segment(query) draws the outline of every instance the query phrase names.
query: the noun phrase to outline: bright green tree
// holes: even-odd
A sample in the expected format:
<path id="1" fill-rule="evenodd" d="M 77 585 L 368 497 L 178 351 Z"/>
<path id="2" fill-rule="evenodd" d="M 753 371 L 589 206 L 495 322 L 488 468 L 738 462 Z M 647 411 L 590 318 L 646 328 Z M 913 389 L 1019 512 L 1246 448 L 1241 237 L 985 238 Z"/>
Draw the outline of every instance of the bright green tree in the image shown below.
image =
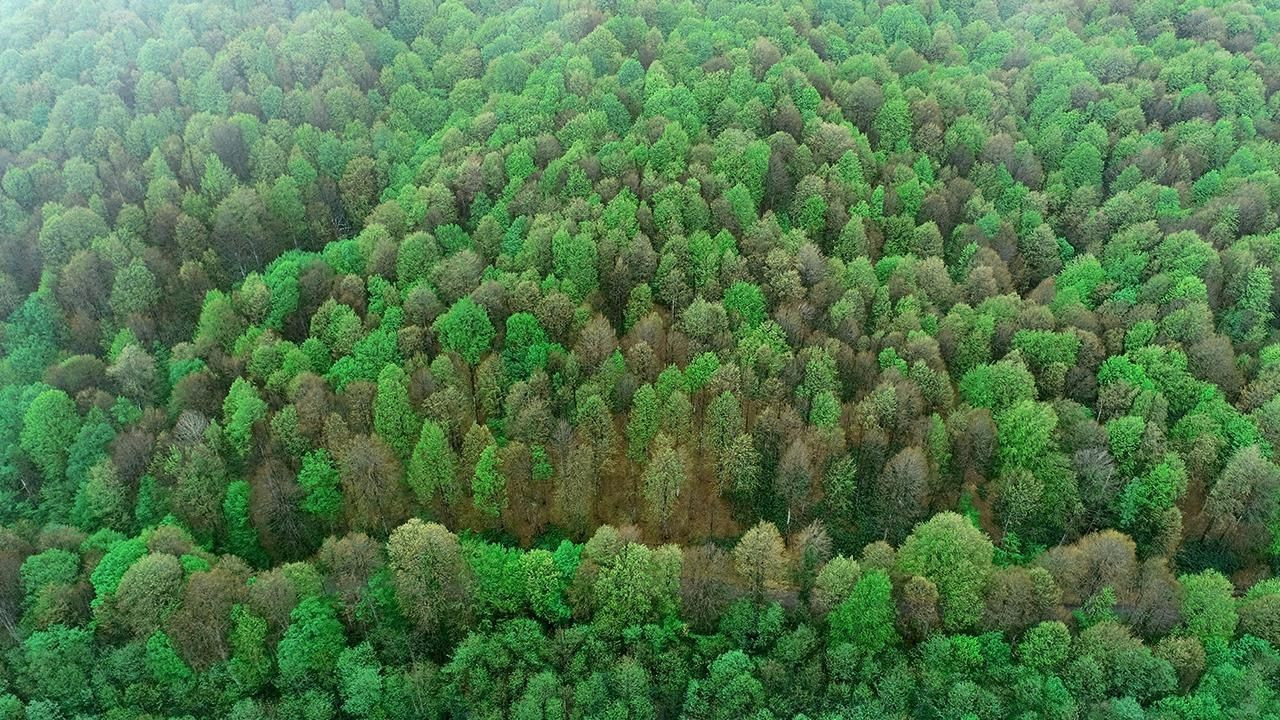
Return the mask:
<path id="1" fill-rule="evenodd" d="M 829 644 L 849 643 L 855 647 L 859 657 L 869 658 L 897 643 L 899 639 L 895 626 L 896 611 L 892 594 L 892 586 L 887 572 L 877 569 L 863 574 L 849 595 L 828 615 Z"/>
<path id="2" fill-rule="evenodd" d="M 992 571 L 994 547 L 984 533 L 959 514 L 949 512 L 939 514 L 917 526 L 898 551 L 897 561 L 901 572 L 925 577 L 936 585 L 939 591 L 943 620 L 946 627 L 954 631 L 971 627 L 981 618 L 983 594 Z"/>
<path id="3" fill-rule="evenodd" d="M 374 427 L 379 436 L 393 449 L 403 462 L 408 460 L 419 432 L 419 421 L 412 408 L 408 388 L 408 378 L 401 367 L 394 365 L 386 365 L 378 375 L 377 384 L 377 393 L 374 405 Z"/>
<path id="4" fill-rule="evenodd" d="M 457 476 L 457 459 L 445 433 L 438 423 L 428 419 L 422 423 L 421 429 L 408 466 L 408 483 L 421 503 L 430 505 L 438 492 L 447 504 L 453 504 L 459 496 Z"/>
<path id="5" fill-rule="evenodd" d="M 249 454 L 254 424 L 266 417 L 268 405 L 261 398 L 252 384 L 241 377 L 237 377 L 233 382 L 223 403 L 224 423 L 224 434 L 229 444 L 239 459 L 244 460 Z"/>
<path id="6" fill-rule="evenodd" d="M 23 417 L 23 423 L 19 443 L 24 452 L 40 470 L 46 481 L 56 483 L 60 481 L 66 469 L 68 449 L 75 439 L 80 427 L 80 418 L 76 410 L 75 404 L 65 392 L 55 389 L 49 389 L 42 392 L 32 401 Z"/>
<path id="7" fill-rule="evenodd" d="M 498 517 L 507 506 L 507 492 L 506 481 L 497 467 L 497 446 L 490 444 L 482 450 L 477 461 L 471 484 L 475 506 L 483 513 L 494 518 Z"/>
<path id="8" fill-rule="evenodd" d="M 476 366 L 483 354 L 488 351 L 495 336 L 495 330 L 485 309 L 469 297 L 463 297 L 453 304 L 451 308 L 434 322 L 433 327 L 444 349 L 457 354 L 469 365 Z"/>
<path id="9" fill-rule="evenodd" d="M 306 597 L 289 614 L 289 625 L 277 648 L 276 654 L 278 673 L 277 684 L 286 689 L 299 689 L 311 686 L 331 686 L 334 680 L 333 675 L 339 657 L 345 646 L 344 630 L 331 605 L 322 597 Z"/>
<path id="10" fill-rule="evenodd" d="M 298 482 L 305 494 L 302 503 L 302 510 L 331 522 L 336 519 L 342 504 L 339 473 L 329 452 L 324 449 L 318 449 L 304 454 L 298 476 Z"/>

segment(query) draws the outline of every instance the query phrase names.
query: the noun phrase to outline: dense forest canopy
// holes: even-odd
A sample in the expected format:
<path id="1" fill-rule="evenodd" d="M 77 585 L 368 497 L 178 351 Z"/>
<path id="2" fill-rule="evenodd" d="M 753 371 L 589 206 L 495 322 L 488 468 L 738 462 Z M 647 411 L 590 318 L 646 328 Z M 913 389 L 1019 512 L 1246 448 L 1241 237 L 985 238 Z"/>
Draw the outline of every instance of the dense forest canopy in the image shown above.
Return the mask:
<path id="1" fill-rule="evenodd" d="M 0 0 L 0 562 L 0 720 L 550 718 L 595 719 L 1276 720 L 1280 708 L 1280 5 L 1220 0 L 760 0 L 444 0 Z"/>

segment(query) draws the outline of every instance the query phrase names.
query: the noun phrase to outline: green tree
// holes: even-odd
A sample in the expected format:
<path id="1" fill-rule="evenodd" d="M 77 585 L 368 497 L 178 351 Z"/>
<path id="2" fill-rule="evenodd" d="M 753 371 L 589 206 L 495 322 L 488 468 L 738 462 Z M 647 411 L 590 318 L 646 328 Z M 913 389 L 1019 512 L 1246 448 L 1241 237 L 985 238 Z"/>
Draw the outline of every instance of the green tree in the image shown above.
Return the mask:
<path id="1" fill-rule="evenodd" d="M 226 546 L 229 551 L 252 562 L 261 562 L 263 558 L 259 544 L 257 532 L 250 520 L 250 486 L 247 481 L 237 480 L 228 485 L 222 507 L 226 531 Z"/>
<path id="2" fill-rule="evenodd" d="M 124 573 L 115 592 L 115 608 L 122 622 L 139 639 L 148 638 L 161 627 L 176 608 L 179 601 L 183 578 L 183 569 L 177 557 L 164 553 L 152 553 L 141 558 Z"/>
<path id="3" fill-rule="evenodd" d="M 1184 575 L 1179 578 L 1183 588 L 1181 611 L 1185 631 L 1207 643 L 1214 640 L 1230 641 L 1234 635 L 1239 621 L 1234 598 L 1234 585 L 1224 576 L 1215 570 L 1207 570 L 1195 575 Z"/>
<path id="4" fill-rule="evenodd" d="M 66 713 L 91 712 L 94 702 L 94 685 L 91 680 L 94 676 L 97 663 L 92 632 L 86 629 L 56 626 L 46 630 L 34 632 L 22 642 L 21 678 L 29 698 L 55 702 Z"/>
<path id="5" fill-rule="evenodd" d="M 476 366 L 483 354 L 488 351 L 495 336 L 495 331 L 486 310 L 469 297 L 463 297 L 453 304 L 448 311 L 439 317 L 432 326 L 437 334 L 444 349 L 457 354 L 470 366 Z"/>
<path id="6" fill-rule="evenodd" d="M 185 696 L 194 689 L 196 681 L 195 673 L 179 656 L 167 634 L 162 631 L 157 630 L 146 639 L 145 658 L 147 667 L 152 680 L 167 696 L 176 698 Z"/>
<path id="7" fill-rule="evenodd" d="M 752 717 L 764 707 L 765 693 L 762 683 L 754 675 L 755 664 L 742 650 L 732 650 L 721 655 L 712 662 L 706 679 L 690 681 L 683 706 L 683 716 L 695 720 L 727 720 Z"/>
<path id="8" fill-rule="evenodd" d="M 267 646 L 268 624 L 264 618 L 254 614 L 244 605 L 235 605 L 232 611 L 232 628 L 229 638 L 231 656 L 228 665 L 228 670 L 233 680 L 248 692 L 253 692 L 265 686 L 272 671 L 272 660 Z"/>
<path id="9" fill-rule="evenodd" d="M 677 449 L 673 447 L 669 438 L 660 433 L 655 440 L 655 448 L 651 459 L 643 474 L 643 495 L 650 512 L 662 528 L 665 536 L 667 526 L 682 488 L 687 484 L 685 465 Z"/>
<path id="10" fill-rule="evenodd" d="M 457 480 L 457 458 L 443 430 L 439 424 L 429 419 L 422 423 L 421 429 L 408 466 L 408 482 L 421 503 L 428 505 L 433 502 L 438 491 L 446 504 L 451 505 L 457 501 L 460 492 Z"/>
<path id="11" fill-rule="evenodd" d="M 1077 142 L 1063 159 L 1062 166 L 1063 178 L 1070 189 L 1089 186 L 1094 187 L 1101 187 L 1103 171 L 1103 158 L 1097 147 L 1087 142 Z"/>
<path id="12" fill-rule="evenodd" d="M 372 645 L 367 641 L 356 646 L 343 649 L 337 661 L 338 683 L 343 703 L 342 707 L 343 711 L 356 717 L 370 717 L 378 710 L 384 690 L 383 686 L 382 667 L 375 654 Z"/>
<path id="13" fill-rule="evenodd" d="M 730 322 L 736 325 L 743 324 L 751 328 L 757 327 L 767 318 L 767 310 L 766 301 L 763 293 L 758 285 L 739 281 L 735 283 L 725 290 L 722 303 Z"/>
<path id="14" fill-rule="evenodd" d="M 632 398 L 632 406 L 626 429 L 628 457 L 634 462 L 642 462 L 647 455 L 649 448 L 661 425 L 660 409 L 656 392 L 651 384 L 646 383 L 638 388 Z"/>
<path id="15" fill-rule="evenodd" d="M 497 467 L 497 447 L 489 443 L 481 452 L 477 460 L 471 483 L 474 503 L 477 509 L 492 518 L 496 518 L 505 510 L 508 501 L 506 480 Z"/>
<path id="16" fill-rule="evenodd" d="M 378 374 L 376 399 L 374 405 L 374 427 L 379 436 L 392 448 L 403 462 L 408 460 L 419 432 L 419 421 L 412 408 L 408 390 L 408 377 L 399 366 L 388 365 Z"/>
<path id="17" fill-rule="evenodd" d="M 160 290 L 153 274 L 141 260 L 135 259 L 116 274 L 110 297 L 110 304 L 118 323 L 124 323 L 130 316 L 144 314 L 160 300 Z"/>
<path id="18" fill-rule="evenodd" d="M 329 602 L 320 597 L 306 597 L 289 614 L 289 625 L 276 650 L 278 673 L 277 684 L 283 689 L 299 689 L 312 686 L 328 686 L 332 684 L 337 662 L 345 646 L 345 638 L 343 628 Z"/>
<path id="19" fill-rule="evenodd" d="M 545 549 L 531 549 L 520 556 L 521 569 L 523 573 L 525 597 L 531 610 L 539 619 L 549 623 L 560 623 L 570 618 L 571 610 L 566 601 L 565 593 L 569 586 L 569 580 L 577 565 L 576 559 L 577 549 L 565 540 L 555 554 Z M 573 556 L 572 568 L 556 561 L 571 552 Z M 572 549 L 562 552 L 567 547 Z"/>
<path id="20" fill-rule="evenodd" d="M 513 380 L 526 378 L 545 361 L 541 359 L 549 348 L 545 330 L 535 316 L 526 312 L 516 312 L 507 317 L 502 351 L 503 367 L 506 377 Z"/>
<path id="21" fill-rule="evenodd" d="M 329 453 L 324 449 L 318 449 L 304 454 L 297 480 L 305 494 L 302 504 L 302 510 L 331 522 L 336 520 L 342 505 L 339 473 Z"/>
<path id="22" fill-rule="evenodd" d="M 267 404 L 262 400 L 254 386 L 243 378 L 237 377 L 233 382 L 223 403 L 224 425 L 224 436 L 239 459 L 244 460 L 249 454 L 254 424 L 266 418 Z"/>
<path id="23" fill-rule="evenodd" d="M 871 658 L 899 641 L 895 626 L 895 611 L 891 583 L 887 573 L 877 569 L 863 574 L 850 593 L 828 616 L 829 644 L 849 643 L 855 648 L 860 658 Z"/>
<path id="24" fill-rule="evenodd" d="M 68 448 L 72 445 L 80 428 L 80 419 L 74 403 L 65 392 L 55 389 L 49 389 L 40 393 L 32 401 L 23 417 L 22 429 L 19 440 L 22 449 L 41 472 L 47 482 L 58 483 L 66 470 Z"/>
<path id="25" fill-rule="evenodd" d="M 1023 663 L 1044 671 L 1053 671 L 1069 658 L 1071 647 L 1071 633 L 1061 621 L 1044 621 L 1029 630 L 1018 645 L 1018 652 Z"/>
<path id="26" fill-rule="evenodd" d="M 889 152 L 900 152 L 906 150 L 909 143 L 912 125 L 909 104 L 898 90 L 888 96 L 876 115 L 874 121 L 874 127 L 878 140 L 878 147 Z"/>
<path id="27" fill-rule="evenodd" d="M 950 630 L 956 631 L 971 627 L 981 618 L 982 597 L 992 570 L 993 546 L 988 538 L 961 515 L 949 512 L 939 514 L 919 525 L 907 538 L 898 552 L 897 561 L 901 572 L 923 576 L 938 587 L 944 624 Z"/>
<path id="28" fill-rule="evenodd" d="M 568 282 L 571 287 L 566 289 L 566 293 L 579 301 L 597 288 L 597 244 L 589 235 L 582 233 L 572 235 L 562 230 L 556 233 L 552 240 L 553 269 L 556 276 Z"/>
<path id="29" fill-rule="evenodd" d="M 133 523 L 130 490 L 120 477 L 115 464 L 108 459 L 104 459 L 89 469 L 71 514 L 79 525 L 88 529 L 110 528 L 124 532 L 130 530 Z"/>

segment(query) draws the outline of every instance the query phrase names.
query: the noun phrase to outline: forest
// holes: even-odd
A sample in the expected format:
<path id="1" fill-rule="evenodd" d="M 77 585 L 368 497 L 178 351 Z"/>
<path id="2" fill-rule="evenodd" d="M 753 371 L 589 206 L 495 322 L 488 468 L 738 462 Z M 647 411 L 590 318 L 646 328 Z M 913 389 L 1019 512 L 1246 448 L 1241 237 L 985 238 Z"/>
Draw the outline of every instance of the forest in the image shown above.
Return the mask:
<path id="1" fill-rule="evenodd" d="M 1280 720 L 1280 4 L 1260 0 L 0 0 L 0 720 Z"/>

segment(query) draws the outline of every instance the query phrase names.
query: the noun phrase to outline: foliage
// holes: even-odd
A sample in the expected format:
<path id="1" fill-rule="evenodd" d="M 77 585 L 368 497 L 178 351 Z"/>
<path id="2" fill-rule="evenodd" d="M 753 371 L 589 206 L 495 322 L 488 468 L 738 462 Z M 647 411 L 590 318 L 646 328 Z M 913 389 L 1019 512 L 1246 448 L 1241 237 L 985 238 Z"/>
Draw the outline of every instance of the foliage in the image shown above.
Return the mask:
<path id="1" fill-rule="evenodd" d="M 7 3 L 0 14 L 0 718 L 880 718 L 1275 718 L 1280 620 L 1280 334 L 1279 12 L 1273 4 L 1150 0 L 1116 3 L 777 3 L 189 2 Z"/>

